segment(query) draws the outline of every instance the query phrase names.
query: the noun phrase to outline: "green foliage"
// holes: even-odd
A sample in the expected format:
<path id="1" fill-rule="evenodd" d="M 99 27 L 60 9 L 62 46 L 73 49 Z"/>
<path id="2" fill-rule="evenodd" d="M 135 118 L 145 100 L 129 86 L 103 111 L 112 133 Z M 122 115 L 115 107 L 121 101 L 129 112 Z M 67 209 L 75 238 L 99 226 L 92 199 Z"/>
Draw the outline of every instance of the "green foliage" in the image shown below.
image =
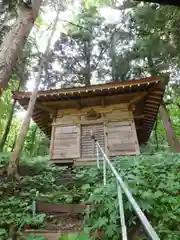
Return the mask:
<path id="1" fill-rule="evenodd" d="M 11 111 L 12 106 L 11 99 L 12 101 L 12 96 L 11 89 L 12 91 L 12 86 L 11 86 L 5 91 L 4 91 L 2 96 L 0 99 L 0 110 L 1 114 L 0 121 L 0 138 L 1 138 L 4 132 L 4 130 L 6 126 L 7 120 L 9 116 L 9 112 Z M 9 151 L 11 148 L 13 144 L 13 142 L 17 133 L 20 123 L 17 119 L 14 118 L 12 122 L 12 124 L 10 129 L 10 133 L 7 140 L 4 150 L 7 151 Z"/>
<path id="2" fill-rule="evenodd" d="M 96 6 L 97 7 L 103 7 L 101 6 L 106 5 L 112 3 L 112 1 L 110 0 L 84 0 L 84 5 L 86 9 L 88 9 Z"/>
<path id="3" fill-rule="evenodd" d="M 61 169 L 51 166 L 45 158 L 23 158 L 20 162 L 19 168 L 23 171 L 23 179 L 19 182 L 7 180 L 6 178 L 0 179 L 0 216 L 1 214 L 0 225 L 5 224 L 9 226 L 12 222 L 21 230 L 27 227 L 39 227 L 43 225 L 45 215 L 42 214 L 32 215 L 32 202 L 36 197 L 37 190 L 39 193 L 38 199 L 50 202 L 68 203 L 91 202 L 99 204 L 90 206 L 88 215 L 85 219 L 84 232 L 91 232 L 97 229 L 104 229 L 107 239 L 120 239 L 119 231 L 120 225 L 116 186 L 115 179 L 109 171 L 107 177 L 108 182 L 106 186 L 103 185 L 103 180 L 102 171 L 95 168 L 77 168 L 73 170 L 74 179 L 78 184 L 62 185 L 58 183 L 59 177 L 66 173 L 66 169 Z M 180 197 L 179 193 L 180 185 L 180 170 L 179 154 L 174 154 L 166 152 L 162 153 L 159 152 L 154 155 L 144 155 L 133 157 L 123 157 L 114 162 L 115 167 L 121 174 L 138 203 L 162 239 L 178 239 L 180 229 L 177 224 L 179 221 Z M 133 234 L 133 229 L 139 229 L 139 222 L 126 198 L 123 196 L 124 202 L 126 222 L 129 234 Z M 7 164 L 8 155 L 4 154 L 0 156 L 0 163 L 2 167 Z"/>
<path id="4" fill-rule="evenodd" d="M 49 145 L 50 145 L 49 141 L 42 131 L 38 128 L 36 124 L 32 124 L 30 127 L 25 140 L 23 152 L 27 155 L 32 156 L 30 157 L 41 156 L 45 156 L 49 154 Z"/>
<path id="5" fill-rule="evenodd" d="M 141 208 L 148 217 L 162 239 L 174 239 L 178 239 L 180 230 L 177 223 L 180 221 L 179 215 L 180 203 L 180 197 L 179 193 L 180 185 L 180 175 L 178 169 L 180 169 L 179 154 L 170 154 L 159 154 L 152 156 L 128 157 L 122 158 L 120 162 L 115 163 L 116 168 L 120 172 L 127 183 L 131 191 Z M 116 185 L 114 177 L 109 176 L 109 180 L 106 186 L 102 185 L 94 190 L 88 201 L 93 202 L 101 203 L 101 205 L 91 207 L 89 217 L 87 220 L 87 225 L 93 227 L 90 229 L 103 228 L 105 231 L 105 235 L 110 239 L 119 239 L 119 212 L 118 207 Z M 124 195 L 124 202 L 126 222 L 129 230 L 132 230 L 135 225 L 138 221 L 134 215 L 131 207 Z"/>
<path id="6" fill-rule="evenodd" d="M 7 238 L 8 234 L 7 230 L 4 228 L 0 228 L 0 238 L 1 240 L 5 240 Z"/>
<path id="7" fill-rule="evenodd" d="M 22 172 L 24 176 L 23 177 L 20 182 L 14 181 L 16 180 L 11 180 L 4 176 L 0 178 L 0 216 L 1 214 L 0 222 L 0 226 L 6 226 L 7 230 L 12 224 L 17 227 L 16 228 L 19 232 L 25 228 L 33 227 L 37 228 L 43 225 L 45 218 L 45 214 L 40 214 L 32 215 L 32 202 L 36 197 L 36 193 L 43 194 L 47 192 L 54 191 L 58 191 L 59 187 L 55 184 L 55 180 L 54 176 L 56 175 L 57 170 L 56 170 L 48 164 L 47 159 L 41 158 L 36 158 L 36 161 L 32 159 L 23 159 L 20 163 L 20 173 Z M 6 166 L 8 163 L 8 154 L 3 154 L 0 159 L 1 166 Z"/>

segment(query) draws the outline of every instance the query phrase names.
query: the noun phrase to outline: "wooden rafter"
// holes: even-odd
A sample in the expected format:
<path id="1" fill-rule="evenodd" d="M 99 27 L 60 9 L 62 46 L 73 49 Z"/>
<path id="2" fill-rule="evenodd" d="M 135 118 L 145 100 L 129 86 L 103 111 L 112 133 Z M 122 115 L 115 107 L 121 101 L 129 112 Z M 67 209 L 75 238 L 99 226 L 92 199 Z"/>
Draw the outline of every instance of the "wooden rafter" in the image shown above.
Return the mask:
<path id="1" fill-rule="evenodd" d="M 54 113 L 56 110 L 53 109 L 41 104 L 37 102 L 36 101 L 35 107 L 39 108 L 40 109 L 49 113 Z"/>
<path id="2" fill-rule="evenodd" d="M 151 103 L 146 103 L 146 106 L 149 107 L 153 107 L 153 108 L 157 105 L 155 105 Z"/>
<path id="3" fill-rule="evenodd" d="M 147 103 L 159 104 L 159 101 L 157 100 L 147 99 Z"/>
<path id="4" fill-rule="evenodd" d="M 138 94 L 136 93 L 126 93 L 128 94 L 124 93 L 126 94 L 118 94 L 110 96 L 104 96 L 92 97 L 94 96 L 90 97 L 84 97 L 82 102 L 82 100 L 81 99 L 81 104 L 86 101 L 90 102 L 92 99 L 92 101 L 96 101 L 99 100 L 101 105 L 102 101 L 106 102 L 106 101 L 108 102 L 112 100 L 113 101 L 115 99 L 119 98 L 119 96 L 124 97 L 122 96 L 128 97 L 130 98 L 135 96 L 136 95 Z M 77 100 L 75 99 L 73 100 L 65 100 L 49 101 L 44 101 L 40 104 L 44 106 L 46 105 L 47 106 L 55 106 L 60 104 L 65 105 L 66 103 L 70 104 L 75 103 L 77 107 Z M 79 104 L 80 103 L 80 99 L 78 99 Z M 121 102 L 124 103 L 126 103 L 126 101 Z"/>
<path id="5" fill-rule="evenodd" d="M 147 114 L 135 115 L 134 114 L 134 119 L 148 119 L 148 118 L 156 116 L 156 114 L 154 113 L 145 113 Z"/>
<path id="6" fill-rule="evenodd" d="M 134 115 L 134 119 L 142 119 L 146 116 L 143 114 L 139 115 Z"/>
<path id="7" fill-rule="evenodd" d="M 146 111 L 152 111 L 157 112 L 157 108 L 153 106 L 149 106 L 149 105 L 145 107 L 144 110 L 144 111 L 148 110 Z"/>
<path id="8" fill-rule="evenodd" d="M 146 90 L 145 92 L 136 94 L 137 95 L 133 98 L 132 99 L 129 103 L 128 106 L 132 106 L 131 105 L 136 103 L 142 99 L 149 94 L 148 93 Z"/>
<path id="9" fill-rule="evenodd" d="M 160 100 L 161 99 L 161 95 L 152 95 L 152 94 L 148 97 L 152 99 L 156 99 Z"/>

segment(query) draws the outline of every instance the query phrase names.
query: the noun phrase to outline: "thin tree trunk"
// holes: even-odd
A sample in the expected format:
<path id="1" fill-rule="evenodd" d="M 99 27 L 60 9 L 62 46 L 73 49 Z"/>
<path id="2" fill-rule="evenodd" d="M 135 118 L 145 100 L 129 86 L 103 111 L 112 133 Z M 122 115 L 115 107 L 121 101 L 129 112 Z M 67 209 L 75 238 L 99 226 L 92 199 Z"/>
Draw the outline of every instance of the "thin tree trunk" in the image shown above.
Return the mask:
<path id="1" fill-rule="evenodd" d="M 147 57 L 148 65 L 149 69 L 149 73 L 153 76 L 156 76 L 158 73 L 156 69 L 156 67 L 153 61 L 153 59 L 151 55 L 151 53 L 149 53 L 149 55 Z"/>
<path id="2" fill-rule="evenodd" d="M 3 90 L 0 86 L 0 98 L 2 96 Z"/>
<path id="3" fill-rule="evenodd" d="M 21 151 L 23 147 L 24 141 L 27 134 L 27 133 L 31 119 L 34 108 L 35 103 L 36 101 L 39 84 L 40 84 L 41 74 L 43 67 L 43 61 L 40 61 L 38 72 L 38 74 L 36 78 L 35 86 L 32 93 L 28 106 L 27 112 L 21 127 L 20 132 L 15 145 L 14 151 L 13 151 L 11 156 L 10 161 L 8 168 L 8 175 L 13 175 L 17 174 L 17 167 Z"/>
<path id="4" fill-rule="evenodd" d="M 32 8 L 28 8 L 24 7 L 21 8 L 19 16 L 17 20 L 5 37 L 2 44 L 1 43 L 0 52 L 0 87 L 4 88 L 7 87 L 10 78 L 17 60 L 21 53 L 23 49 L 30 32 L 34 24 L 35 20 L 38 15 L 38 13 L 42 0 L 35 0 L 37 1 L 33 1 L 33 5 Z"/>
<path id="5" fill-rule="evenodd" d="M 11 148 L 11 152 L 15 151 L 14 150 L 15 145 L 17 137 L 17 135 L 15 135 L 13 142 L 13 144 Z"/>
<path id="6" fill-rule="evenodd" d="M 92 43 L 92 24 L 90 23 L 87 28 L 88 28 L 89 32 L 91 35 L 88 40 L 84 42 L 84 48 L 85 62 L 85 66 L 84 81 L 86 82 L 84 82 L 86 86 L 89 86 L 91 83 L 91 59 L 92 45 L 91 47 Z"/>
<path id="7" fill-rule="evenodd" d="M 164 127 L 166 131 L 167 140 L 169 145 L 172 152 L 180 152 L 180 144 L 174 132 L 172 125 L 171 120 L 169 116 L 168 111 L 164 103 L 162 103 L 159 109 L 159 113 L 163 123 Z"/>
<path id="8" fill-rule="evenodd" d="M 86 63 L 86 67 L 85 82 L 86 86 L 89 86 L 91 83 L 91 67 L 90 63 L 91 59 L 91 39 L 90 39 L 86 42 L 85 43 L 85 49 Z"/>
<path id="9" fill-rule="evenodd" d="M 14 111 L 16 103 L 16 99 L 14 99 L 11 110 L 10 111 L 8 120 L 6 124 L 6 127 L 0 142 L 0 152 L 3 152 L 3 149 L 5 145 L 10 129 L 11 126 L 14 113 Z M 19 91 L 21 84 L 23 79 L 20 79 L 19 84 L 16 91 Z"/>
<path id="10" fill-rule="evenodd" d="M 16 104 L 16 100 L 14 99 L 9 115 L 8 120 L 6 124 L 5 130 L 1 139 L 0 146 L 0 152 L 3 152 L 3 149 L 5 145 L 7 138 L 7 137 L 9 133 L 13 117 L 14 113 L 15 106 Z"/>
<path id="11" fill-rule="evenodd" d="M 21 127 L 20 132 L 15 145 L 14 151 L 13 151 L 11 156 L 9 165 L 7 171 L 8 176 L 10 175 L 19 178 L 18 173 L 18 165 L 20 156 L 23 146 L 25 138 L 26 137 L 30 122 L 33 112 L 37 97 L 38 92 L 38 88 L 40 84 L 41 79 L 41 75 L 45 64 L 47 60 L 47 57 L 49 54 L 50 47 L 52 38 L 53 38 L 58 20 L 60 11 L 60 9 L 59 9 L 53 26 L 51 35 L 50 36 L 48 41 L 46 50 L 44 56 L 41 58 L 38 70 L 38 73 L 35 82 L 35 86 L 32 92 L 28 106 L 27 112 Z"/>
<path id="12" fill-rule="evenodd" d="M 159 144 L 157 130 L 158 120 L 156 120 L 155 126 L 154 129 L 155 133 L 156 147 L 157 152 L 159 149 Z"/>
<path id="13" fill-rule="evenodd" d="M 116 76 L 116 45 L 115 47 L 116 41 L 116 33 L 115 31 L 112 35 L 110 49 L 111 65 L 111 69 L 112 79 L 113 81 L 117 81 Z"/>
<path id="14" fill-rule="evenodd" d="M 37 128 L 37 124 L 34 129 L 33 129 L 31 141 L 30 154 L 31 157 L 34 156 L 34 145 L 36 148 L 36 144 L 34 144 L 34 143 L 36 139 Z"/>

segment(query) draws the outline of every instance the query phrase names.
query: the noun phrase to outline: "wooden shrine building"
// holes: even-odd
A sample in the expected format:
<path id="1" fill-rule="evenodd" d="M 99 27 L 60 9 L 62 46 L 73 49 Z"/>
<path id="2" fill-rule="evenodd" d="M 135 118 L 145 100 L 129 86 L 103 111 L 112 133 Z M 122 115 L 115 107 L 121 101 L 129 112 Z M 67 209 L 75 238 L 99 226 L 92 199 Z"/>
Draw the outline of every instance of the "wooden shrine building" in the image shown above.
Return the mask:
<path id="1" fill-rule="evenodd" d="M 140 153 L 139 145 L 147 142 L 153 127 L 164 92 L 166 83 L 166 78 L 162 77 L 150 77 L 144 79 L 119 82 L 84 87 L 60 89 L 44 91 L 39 91 L 33 114 L 33 119 L 43 131 L 51 140 L 50 153 L 50 157 L 53 162 L 60 164 L 88 165 L 94 162 L 96 158 L 95 153 L 95 147 L 91 137 L 91 130 L 109 157 L 124 155 L 135 155 Z M 30 92 L 16 92 L 13 96 L 26 110 L 27 108 L 31 94 Z"/>

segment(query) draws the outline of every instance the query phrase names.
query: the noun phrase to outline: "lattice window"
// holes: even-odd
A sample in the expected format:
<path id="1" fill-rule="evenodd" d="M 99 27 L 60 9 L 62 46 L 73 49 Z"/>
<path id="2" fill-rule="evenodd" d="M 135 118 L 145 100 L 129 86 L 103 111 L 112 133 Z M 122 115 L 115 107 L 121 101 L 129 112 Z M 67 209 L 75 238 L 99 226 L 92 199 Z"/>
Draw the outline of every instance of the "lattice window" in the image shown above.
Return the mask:
<path id="1" fill-rule="evenodd" d="M 105 144 L 104 141 L 104 126 L 103 124 L 100 124 L 96 125 L 82 125 L 81 128 L 81 158 L 92 158 L 96 156 L 96 151 L 93 140 L 91 138 L 91 131 L 92 131 L 99 143 L 102 148 L 104 149 Z"/>

